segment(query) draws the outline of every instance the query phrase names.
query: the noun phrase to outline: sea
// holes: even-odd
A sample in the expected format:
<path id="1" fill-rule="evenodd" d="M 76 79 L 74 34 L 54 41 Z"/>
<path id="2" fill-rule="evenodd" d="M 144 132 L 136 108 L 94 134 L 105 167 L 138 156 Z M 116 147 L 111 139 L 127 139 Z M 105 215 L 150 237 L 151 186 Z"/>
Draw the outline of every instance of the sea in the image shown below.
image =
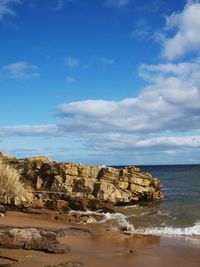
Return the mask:
<path id="1" fill-rule="evenodd" d="M 188 236 L 195 236 L 200 238 L 200 165 L 160 165 L 158 166 L 138 166 L 142 172 L 146 172 L 150 173 L 155 177 L 161 180 L 162 186 L 162 191 L 165 195 L 165 199 L 161 201 L 142 202 L 134 205 L 118 207 L 116 210 L 118 214 L 122 214 L 124 219 L 130 226 L 131 231 L 140 234 L 165 235 Z"/>
<path id="2" fill-rule="evenodd" d="M 165 199 L 160 201 L 156 200 L 136 203 L 132 205 L 123 206 L 119 206 L 115 208 L 116 213 L 105 213 L 102 222 L 103 223 L 107 222 L 114 226 L 117 225 L 124 229 L 130 233 L 144 235 L 152 235 L 172 237 L 179 237 L 194 238 L 200 245 L 200 164 L 198 165 L 170 165 L 148 166 L 138 166 L 142 172 L 148 172 L 161 181 L 162 185 L 162 191 L 165 195 Z M 124 166 L 113 166 L 117 168 L 126 167 Z M 93 221 L 88 221 L 88 223 L 93 223 Z M 89 211 L 85 213 L 93 213 Z M 98 211 L 94 213 L 99 214 Z"/>

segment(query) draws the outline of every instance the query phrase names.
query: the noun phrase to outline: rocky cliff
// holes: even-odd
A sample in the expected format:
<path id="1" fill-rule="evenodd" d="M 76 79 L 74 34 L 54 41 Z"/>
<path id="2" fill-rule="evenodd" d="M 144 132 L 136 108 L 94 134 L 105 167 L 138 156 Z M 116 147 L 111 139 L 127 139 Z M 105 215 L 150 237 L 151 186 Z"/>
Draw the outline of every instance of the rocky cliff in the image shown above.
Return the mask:
<path id="1" fill-rule="evenodd" d="M 1 152 L 0 157 L 0 161 L 10 165 L 19 171 L 21 178 L 25 183 L 34 193 L 35 199 L 32 205 L 64 210 L 69 208 L 84 210 L 89 209 L 94 210 L 112 204 L 116 205 L 121 204 L 128 204 L 142 200 L 151 200 L 164 198 L 161 192 L 161 185 L 159 180 L 155 178 L 150 174 L 140 172 L 140 169 L 133 166 L 126 167 L 118 169 L 112 167 L 96 166 L 89 166 L 72 163 L 64 163 L 51 161 L 46 157 L 34 157 L 23 159 L 19 159 L 12 157 L 4 156 Z"/>

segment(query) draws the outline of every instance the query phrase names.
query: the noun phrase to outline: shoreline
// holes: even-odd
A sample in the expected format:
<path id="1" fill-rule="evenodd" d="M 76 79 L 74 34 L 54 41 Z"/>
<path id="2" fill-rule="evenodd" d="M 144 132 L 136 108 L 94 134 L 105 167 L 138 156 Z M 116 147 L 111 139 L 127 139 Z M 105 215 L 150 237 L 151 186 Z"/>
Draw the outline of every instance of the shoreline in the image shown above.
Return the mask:
<path id="1" fill-rule="evenodd" d="M 146 266 L 151 267 L 151 266 L 158 267 L 162 265 L 162 267 L 168 267 L 173 265 L 177 267 L 186 267 L 190 266 L 195 267 L 199 266 L 200 262 L 200 242 L 198 238 L 195 242 L 191 242 L 183 238 L 177 237 L 162 237 L 151 235 L 130 235 L 117 229 L 108 223 L 95 224 L 97 223 L 85 224 L 69 223 L 61 219 L 55 220 L 56 211 L 45 211 L 40 214 L 31 214 L 9 211 L 5 217 L 0 218 L 0 225 L 3 226 L 9 225 L 21 227 L 40 227 L 61 229 L 65 229 L 70 227 L 74 227 L 87 230 L 92 234 L 92 238 L 82 235 L 69 235 L 57 238 L 60 243 L 69 245 L 71 251 L 69 253 L 60 255 L 47 253 L 38 251 L 17 249 L 0 249 L 0 256 L 10 257 L 18 261 L 12 261 L 0 258 L 0 267 L 4 264 L 10 264 L 10 266 L 23 267 L 27 266 L 32 267 L 38 267 L 53 266 L 62 262 L 75 263 L 68 266 L 79 266 L 95 267 L 118 267 L 122 266 L 131 267 L 134 263 L 134 267 Z"/>

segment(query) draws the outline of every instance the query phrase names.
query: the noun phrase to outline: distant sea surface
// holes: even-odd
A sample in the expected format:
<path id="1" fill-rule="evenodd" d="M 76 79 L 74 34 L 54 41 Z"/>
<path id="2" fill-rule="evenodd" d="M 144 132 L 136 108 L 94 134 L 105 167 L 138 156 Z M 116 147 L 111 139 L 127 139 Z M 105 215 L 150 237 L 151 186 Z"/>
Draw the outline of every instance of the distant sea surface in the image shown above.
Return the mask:
<path id="1" fill-rule="evenodd" d="M 189 235 L 200 236 L 200 165 L 166 165 L 164 166 L 139 166 L 142 172 L 149 172 L 155 177 L 160 179 L 162 184 L 162 191 L 166 198 L 162 201 L 143 202 L 135 205 L 117 208 L 117 211 L 126 216 L 126 220 L 132 224 L 138 233 L 154 234 L 165 235 L 165 234 L 180 235 Z"/>

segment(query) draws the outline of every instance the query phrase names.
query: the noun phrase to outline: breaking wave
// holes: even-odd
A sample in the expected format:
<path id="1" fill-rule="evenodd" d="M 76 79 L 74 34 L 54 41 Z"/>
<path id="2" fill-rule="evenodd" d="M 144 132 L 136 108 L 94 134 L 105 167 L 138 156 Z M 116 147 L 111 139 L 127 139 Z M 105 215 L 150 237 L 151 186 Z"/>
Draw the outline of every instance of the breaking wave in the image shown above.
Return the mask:
<path id="1" fill-rule="evenodd" d="M 110 212 L 104 213 L 96 211 L 71 211 L 71 213 L 77 213 L 81 215 L 96 215 L 101 217 L 101 219 L 97 221 L 92 219 L 91 220 L 91 216 L 87 221 L 87 223 L 101 223 L 112 222 L 116 224 L 117 227 L 118 225 L 121 230 L 130 231 L 134 231 L 134 226 L 127 220 L 127 216 L 124 215 L 120 213 L 108 213 Z M 114 227 L 113 223 L 112 226 Z"/>
<path id="2" fill-rule="evenodd" d="M 175 227 L 155 227 L 151 228 L 151 227 L 144 229 L 137 229 L 134 233 L 148 235 L 171 236 L 200 236 L 200 221 L 197 221 L 193 226 L 181 228 Z"/>
<path id="3" fill-rule="evenodd" d="M 162 236 L 200 236 L 200 221 L 198 221 L 192 226 L 186 227 L 180 228 L 182 227 L 172 227 L 168 226 L 162 227 L 155 227 L 139 228 L 135 229 L 133 224 L 128 221 L 128 216 L 125 215 L 120 213 L 104 213 L 96 211 L 97 212 L 89 211 L 77 211 L 75 212 L 84 215 L 98 215 L 102 217 L 99 221 L 95 220 L 92 220 L 90 217 L 87 222 L 88 223 L 101 223 L 112 222 L 111 226 L 118 226 L 121 230 L 129 232 L 131 234 L 151 235 Z"/>

